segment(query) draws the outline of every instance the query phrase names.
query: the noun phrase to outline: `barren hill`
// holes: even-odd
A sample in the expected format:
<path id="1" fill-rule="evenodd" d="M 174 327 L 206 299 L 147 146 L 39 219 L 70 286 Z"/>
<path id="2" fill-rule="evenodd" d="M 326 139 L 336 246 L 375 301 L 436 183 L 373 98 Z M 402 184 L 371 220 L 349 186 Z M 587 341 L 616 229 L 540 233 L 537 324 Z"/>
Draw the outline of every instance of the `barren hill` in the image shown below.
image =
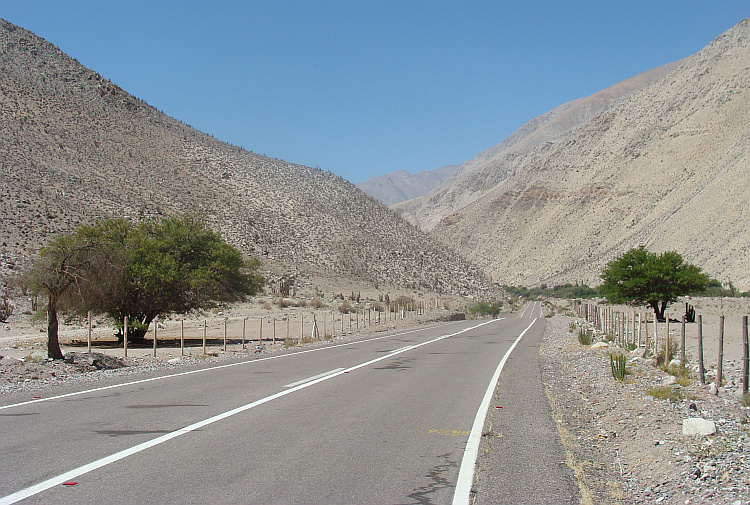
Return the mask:
<path id="1" fill-rule="evenodd" d="M 398 286 L 477 295 L 497 292 L 484 274 L 342 178 L 320 170 L 268 158 L 219 141 L 165 115 L 62 53 L 59 49 L 20 27 L 0 20 L 0 215 L 3 219 L 0 240 L 0 274 L 20 264 L 56 233 L 71 231 L 75 226 L 98 218 L 122 216 L 135 220 L 188 211 L 200 211 L 227 240 L 249 255 L 259 255 L 265 267 L 280 272 L 312 272 Z"/>
<path id="2" fill-rule="evenodd" d="M 433 230 L 434 237 L 454 246 L 490 272 L 496 280 L 528 285 L 576 280 L 597 284 L 599 272 L 605 263 L 629 248 L 642 244 L 655 251 L 675 250 L 719 280 L 731 281 L 742 290 L 750 289 L 750 204 L 747 197 L 750 181 L 750 24 L 745 19 L 660 79 L 638 91 L 556 141 L 539 144 L 519 155 L 508 155 L 497 161 L 494 171 L 498 184 L 470 205 L 446 217 Z"/>
<path id="3" fill-rule="evenodd" d="M 429 192 L 425 192 L 419 197 L 392 206 L 409 221 L 427 231 L 435 227 L 441 219 L 480 198 L 511 175 L 514 160 L 522 158 L 542 144 L 555 142 L 638 90 L 663 77 L 683 61 L 679 61 L 658 67 L 625 80 L 587 97 L 571 101 L 529 121 L 504 140 L 481 153 L 458 167 L 451 179 Z"/>

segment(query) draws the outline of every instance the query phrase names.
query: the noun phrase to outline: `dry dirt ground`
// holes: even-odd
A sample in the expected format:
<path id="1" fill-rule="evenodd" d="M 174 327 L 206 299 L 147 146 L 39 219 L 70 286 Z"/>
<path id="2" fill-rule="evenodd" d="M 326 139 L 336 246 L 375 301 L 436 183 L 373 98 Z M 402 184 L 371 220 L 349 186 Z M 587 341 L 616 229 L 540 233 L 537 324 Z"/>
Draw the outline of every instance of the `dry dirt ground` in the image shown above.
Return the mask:
<path id="1" fill-rule="evenodd" d="M 714 380 L 716 360 L 716 324 L 721 311 L 727 316 L 723 386 L 712 392 L 710 386 L 698 383 L 695 373 L 682 386 L 650 360 L 629 356 L 626 380 L 618 383 L 612 376 L 609 358 L 611 352 L 627 352 L 615 347 L 596 349 L 578 343 L 578 329 L 587 324 L 572 314 L 563 301 L 548 303 L 547 327 L 540 352 L 544 380 L 561 441 L 567 453 L 567 463 L 575 473 L 583 504 L 626 504 L 649 503 L 678 504 L 750 504 L 750 407 L 742 407 L 740 394 L 741 316 L 750 313 L 750 303 L 743 300 L 691 300 L 705 320 L 707 382 Z M 96 381 L 102 374 L 134 374 L 157 368 L 176 368 L 191 363 L 257 353 L 283 352 L 287 319 L 290 323 L 292 340 L 300 329 L 300 313 L 307 319 L 305 333 L 310 333 L 313 312 L 320 327 L 325 316 L 328 334 L 332 333 L 332 307 L 279 308 L 268 299 L 207 318 L 195 318 L 185 322 L 188 345 L 183 356 L 177 345 L 159 347 L 156 359 L 150 346 L 130 349 L 127 359 L 111 338 L 112 328 L 104 325 L 94 328 L 94 353 L 86 354 L 87 327 L 72 325 L 63 327 L 64 350 L 70 363 L 45 361 L 43 323 L 20 318 L 0 327 L 0 393 L 26 391 L 32 394 L 70 380 Z M 341 331 L 341 313 L 337 313 L 337 332 L 331 339 L 351 339 L 373 332 L 431 323 L 456 312 L 440 309 L 422 315 L 368 324 L 359 315 L 359 330 L 353 318 L 351 331 L 347 314 Z M 707 436 L 683 435 L 682 420 L 697 417 L 714 422 L 717 432 Z M 179 339 L 181 321 L 166 320 L 159 323 L 159 338 Z M 696 368 L 694 338 L 697 328 L 688 324 L 688 368 Z M 265 322 L 262 346 L 257 343 L 258 327 L 250 338 L 249 321 L 257 325 L 261 314 Z M 223 348 L 223 319 L 231 321 L 227 350 Z M 207 353 L 203 353 L 202 336 L 204 320 L 209 320 Z M 244 350 L 238 337 L 244 318 L 248 340 Z M 671 399 L 656 398 L 650 394 L 653 387 L 669 393 Z M 271 322 L 277 320 L 277 341 L 274 345 Z M 671 333 L 679 335 L 679 325 L 672 325 Z"/>

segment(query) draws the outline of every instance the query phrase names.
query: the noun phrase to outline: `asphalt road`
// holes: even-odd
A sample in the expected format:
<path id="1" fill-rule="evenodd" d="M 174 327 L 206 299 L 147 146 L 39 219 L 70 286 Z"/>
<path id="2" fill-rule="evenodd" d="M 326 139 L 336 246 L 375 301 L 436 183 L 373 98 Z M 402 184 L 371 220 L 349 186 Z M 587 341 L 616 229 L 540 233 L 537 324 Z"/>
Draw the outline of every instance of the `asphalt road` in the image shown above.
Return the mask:
<path id="1" fill-rule="evenodd" d="M 79 383 L 64 396 L 21 403 L 14 397 L 0 397 L 0 503 L 85 504 L 89 503 L 336 504 L 418 504 L 466 503 L 473 480 L 472 438 L 480 441 L 485 417 L 479 408 L 492 399 L 500 361 L 514 362 L 510 347 L 539 338 L 545 324 L 536 305 L 524 312 L 523 317 L 498 320 L 456 322 L 261 359 L 131 383 L 98 381 L 89 392 Z M 534 479 L 533 475 L 516 475 L 503 496 L 514 496 L 516 483 Z M 534 472 L 550 473 L 543 463 Z M 547 437 L 556 441 L 554 431 Z"/>

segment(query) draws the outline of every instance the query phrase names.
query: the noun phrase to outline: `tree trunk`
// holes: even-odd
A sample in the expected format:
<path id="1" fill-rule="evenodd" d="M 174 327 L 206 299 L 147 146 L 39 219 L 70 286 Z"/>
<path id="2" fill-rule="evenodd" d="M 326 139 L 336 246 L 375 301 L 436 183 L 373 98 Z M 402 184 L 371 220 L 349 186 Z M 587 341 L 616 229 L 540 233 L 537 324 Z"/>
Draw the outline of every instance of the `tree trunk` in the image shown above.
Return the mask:
<path id="1" fill-rule="evenodd" d="M 54 359 L 64 359 L 64 356 L 60 348 L 58 334 L 58 321 L 56 309 L 56 304 L 57 300 L 51 294 L 48 300 L 47 315 L 48 350 L 48 357 Z"/>
<path id="2" fill-rule="evenodd" d="M 656 318 L 658 322 L 665 322 L 665 313 L 667 306 L 667 302 L 661 302 L 661 304 L 658 302 L 650 302 L 650 306 L 653 308 Z"/>

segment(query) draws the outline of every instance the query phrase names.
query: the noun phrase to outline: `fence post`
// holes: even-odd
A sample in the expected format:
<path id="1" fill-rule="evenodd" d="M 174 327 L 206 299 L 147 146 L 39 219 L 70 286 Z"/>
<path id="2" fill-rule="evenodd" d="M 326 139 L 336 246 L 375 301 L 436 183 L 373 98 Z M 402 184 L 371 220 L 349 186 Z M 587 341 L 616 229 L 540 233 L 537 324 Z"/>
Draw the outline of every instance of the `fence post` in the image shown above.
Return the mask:
<path id="1" fill-rule="evenodd" d="M 128 317 L 124 315 L 123 335 L 124 341 L 123 339 L 124 351 L 124 357 L 127 357 L 128 353 L 128 341 L 127 337 L 128 323 Z"/>
<path id="2" fill-rule="evenodd" d="M 243 318 L 242 338 L 242 348 L 245 349 L 246 347 L 246 342 L 245 344 L 246 336 L 246 324 L 247 318 Z"/>
<path id="3" fill-rule="evenodd" d="M 181 356 L 184 356 L 184 319 L 182 319 L 181 322 L 181 329 L 180 344 Z"/>
<path id="4" fill-rule="evenodd" d="M 273 338 L 272 342 L 275 346 L 276 340 L 276 321 L 274 317 L 273 322 Z"/>
<path id="5" fill-rule="evenodd" d="M 750 349 L 748 333 L 748 317 L 746 314 L 743 318 L 743 362 L 742 385 L 742 394 L 748 394 L 748 389 L 750 361 Z"/>
<path id="6" fill-rule="evenodd" d="M 703 334 L 702 315 L 697 315 L 698 329 L 698 357 L 699 375 L 699 379 L 701 384 L 705 384 L 704 354 L 703 338 Z"/>
<path id="7" fill-rule="evenodd" d="M 723 354 L 724 332 L 724 322 L 725 318 L 724 315 L 720 315 L 719 334 L 719 341 L 718 358 L 716 378 L 716 385 L 717 389 L 722 386 L 723 372 Z"/>
<path id="8" fill-rule="evenodd" d="M 157 331 L 158 323 L 157 319 L 154 319 L 154 329 L 153 350 L 153 357 L 156 358 L 157 356 Z"/>
<path id="9" fill-rule="evenodd" d="M 686 360 L 686 317 L 683 313 L 681 324 L 681 362 L 682 366 L 685 366 Z"/>
<path id="10" fill-rule="evenodd" d="M 203 336 L 202 344 L 203 352 L 202 350 L 204 357 L 206 354 L 206 350 L 207 330 L 207 322 L 205 319 L 204 321 Z"/>
<path id="11" fill-rule="evenodd" d="M 224 317 L 224 329 L 223 348 L 223 352 L 226 352 L 227 348 L 227 330 L 228 318 Z"/>
<path id="12" fill-rule="evenodd" d="M 263 329 L 263 319 L 262 316 L 259 320 L 259 347 L 263 346 L 262 345 L 263 335 L 262 337 Z"/>
<path id="13" fill-rule="evenodd" d="M 670 351 L 669 347 L 670 347 L 669 324 L 669 316 L 665 312 L 665 341 L 664 339 L 665 344 L 664 365 L 668 365 L 670 360 L 669 355 L 670 357 Z"/>
<path id="14" fill-rule="evenodd" d="M 88 311 L 87 315 L 88 319 L 88 329 L 87 348 L 87 352 L 90 353 L 92 352 L 91 349 L 92 329 L 91 312 L 92 311 Z"/>

